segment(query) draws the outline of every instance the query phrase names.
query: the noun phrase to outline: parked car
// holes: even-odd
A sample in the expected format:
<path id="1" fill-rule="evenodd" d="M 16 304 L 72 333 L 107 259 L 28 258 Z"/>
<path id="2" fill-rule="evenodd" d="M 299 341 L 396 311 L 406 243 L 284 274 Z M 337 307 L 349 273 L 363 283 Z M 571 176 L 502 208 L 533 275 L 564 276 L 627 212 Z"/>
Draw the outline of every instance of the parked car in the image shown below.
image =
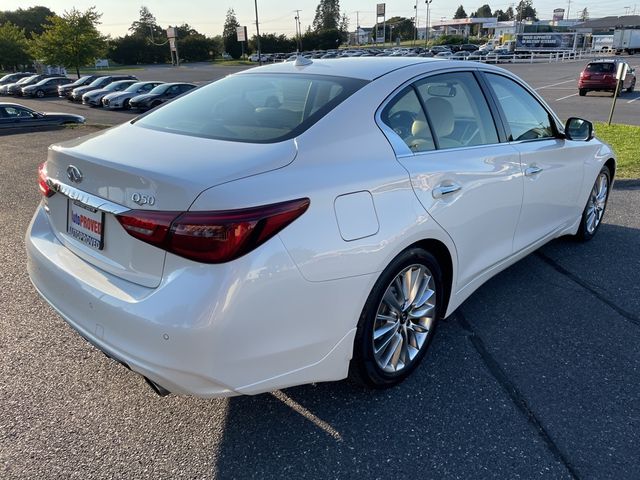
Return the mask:
<path id="1" fill-rule="evenodd" d="M 459 51 L 454 53 L 451 57 L 451 59 L 456 60 L 465 60 L 470 56 L 471 52 L 465 50 L 461 50 Z"/>
<path id="2" fill-rule="evenodd" d="M 584 96 L 590 91 L 606 91 L 615 92 L 617 83 L 616 76 L 619 63 L 627 66 L 627 73 L 624 81 L 619 91 L 625 90 L 630 93 L 634 91 L 636 80 L 635 70 L 628 63 L 618 59 L 607 59 L 605 60 L 596 60 L 589 63 L 587 65 L 580 74 L 578 82 L 578 91 L 580 96 Z"/>
<path id="3" fill-rule="evenodd" d="M 58 74 L 37 74 L 29 77 L 24 78 L 15 83 L 5 85 L 6 89 L 6 95 L 10 95 L 19 96 L 22 94 L 22 88 L 32 85 L 36 84 L 42 80 L 50 78 L 58 78 L 62 76 Z"/>
<path id="4" fill-rule="evenodd" d="M 14 73 L 5 75 L 0 78 L 0 86 L 15 83 L 21 79 L 27 77 L 34 75 L 34 73 L 26 72 L 17 72 L 19 73 Z"/>
<path id="5" fill-rule="evenodd" d="M 86 105 L 102 107 L 102 99 L 109 94 L 123 91 L 127 88 L 136 83 L 136 80 L 129 79 L 127 80 L 120 80 L 110 83 L 103 88 L 87 92 L 82 95 L 82 103 Z"/>
<path id="6" fill-rule="evenodd" d="M 34 76 L 33 74 L 26 77 L 21 78 L 18 80 L 12 83 L 6 83 L 2 85 L 0 85 L 0 95 L 5 95 L 3 96 L 9 95 L 8 90 L 9 92 L 9 88 L 13 88 L 17 85 L 18 85 L 20 89 L 24 83 L 25 84 L 30 78 Z"/>
<path id="7" fill-rule="evenodd" d="M 58 88 L 58 96 L 62 98 L 66 98 L 68 99 L 71 95 L 73 90 L 76 88 L 88 85 L 97 79 L 107 75 L 86 75 L 88 76 L 83 76 L 76 80 L 72 83 L 64 85 L 60 85 Z"/>
<path id="8" fill-rule="evenodd" d="M 156 87 L 164 83 L 165 82 L 153 81 L 145 81 L 143 82 L 138 82 L 134 83 L 122 91 L 110 93 L 104 96 L 102 100 L 103 107 L 111 109 L 130 109 L 130 100 L 136 96 L 148 93 Z"/>
<path id="9" fill-rule="evenodd" d="M 148 93 L 133 97 L 130 101 L 130 106 L 132 109 L 145 110 L 151 109 L 165 102 L 197 87 L 196 85 L 188 83 L 165 83 L 156 87 Z"/>
<path id="10" fill-rule="evenodd" d="M 490 52 L 485 50 L 478 50 L 474 52 L 471 52 L 469 56 L 468 55 L 467 60 L 471 60 L 480 61 L 486 59 L 486 58 Z"/>
<path id="11" fill-rule="evenodd" d="M 451 51 L 445 50 L 446 51 L 441 51 L 436 54 L 435 57 L 438 58 L 448 58 L 453 56 L 453 54 Z"/>
<path id="12" fill-rule="evenodd" d="M 67 98 L 71 101 L 81 101 L 84 94 L 89 92 L 95 90 L 101 89 L 112 83 L 118 81 L 127 80 L 131 80 L 138 81 L 137 77 L 130 75 L 110 75 L 108 76 L 99 77 L 89 84 L 85 86 L 75 88 L 72 92 L 72 94 Z"/>
<path id="13" fill-rule="evenodd" d="M 448 48 L 444 46 L 433 46 L 430 50 L 430 51 L 434 56 L 442 52 L 450 52 L 452 51 Z"/>
<path id="14" fill-rule="evenodd" d="M 85 122 L 84 117 L 74 114 L 47 112 L 38 112 L 20 104 L 12 103 L 0 102 L 0 130 L 18 129 L 59 126 L 69 124 L 81 124 Z"/>
<path id="15" fill-rule="evenodd" d="M 485 57 L 485 61 L 491 63 L 496 63 L 507 62 L 512 61 L 514 57 L 513 53 L 506 49 L 500 48 L 495 48 Z"/>
<path id="16" fill-rule="evenodd" d="M 485 281 L 554 238 L 570 234 L 586 241 L 598 233 L 617 166 L 610 146 L 594 138 L 591 122 L 571 117 L 564 125 L 539 95 L 515 74 L 495 66 L 411 57 L 286 62 L 245 70 L 207 85 L 120 126 L 50 147 L 38 174 L 42 199 L 26 232 L 27 270 L 38 292 L 89 342 L 145 378 L 159 394 L 171 392 L 209 397 L 259 393 L 302 383 L 343 379 L 349 374 L 369 385 L 381 388 L 398 384 L 416 368 L 427 351 L 438 320 L 449 315 Z"/>
<path id="17" fill-rule="evenodd" d="M 460 50 L 463 51 L 473 52 L 479 50 L 479 46 L 474 44 L 463 44 L 459 46 Z"/>
<path id="18" fill-rule="evenodd" d="M 58 92 L 58 86 L 65 85 L 72 83 L 73 79 L 66 77 L 55 77 L 53 78 L 48 78 L 32 85 L 26 86 L 21 88 L 22 96 L 27 96 L 41 98 L 48 96 L 56 96 Z"/>

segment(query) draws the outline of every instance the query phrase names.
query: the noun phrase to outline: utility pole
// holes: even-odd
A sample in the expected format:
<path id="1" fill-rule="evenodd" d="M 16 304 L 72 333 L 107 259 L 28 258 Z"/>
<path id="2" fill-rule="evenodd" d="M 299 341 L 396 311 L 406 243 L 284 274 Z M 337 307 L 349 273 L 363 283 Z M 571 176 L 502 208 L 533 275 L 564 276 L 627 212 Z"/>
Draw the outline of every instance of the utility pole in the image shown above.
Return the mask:
<path id="1" fill-rule="evenodd" d="M 427 9 L 426 23 L 425 40 L 425 48 L 428 48 L 429 33 L 430 21 L 430 5 L 432 1 L 433 0 L 425 0 L 425 2 Z"/>
<path id="2" fill-rule="evenodd" d="M 359 33 L 360 29 L 359 16 L 359 11 L 356 11 L 356 17 L 357 19 L 356 24 L 357 22 L 356 31 L 356 41 L 357 45 L 360 45 L 360 37 Z"/>
<path id="3" fill-rule="evenodd" d="M 416 2 L 414 8 L 414 37 L 412 46 L 416 47 L 415 46 L 417 38 L 418 20 L 418 9 L 417 11 L 418 5 L 418 0 L 416 0 Z"/>
<path id="4" fill-rule="evenodd" d="M 299 10 L 294 10 L 296 13 L 295 19 L 296 23 L 296 33 L 297 47 L 297 51 L 300 52 L 301 50 L 301 37 L 300 16 L 300 12 L 301 10 L 297 9 Z"/>
<path id="5" fill-rule="evenodd" d="M 259 25 L 258 14 L 257 0 L 254 0 L 255 10 L 256 21 L 257 41 L 258 54 L 259 60 L 259 64 L 262 65 L 262 59 L 260 41 Z"/>
<path id="6" fill-rule="evenodd" d="M 568 0 L 567 13 L 566 21 L 567 20 L 571 19 L 570 18 L 570 12 L 571 0 Z"/>

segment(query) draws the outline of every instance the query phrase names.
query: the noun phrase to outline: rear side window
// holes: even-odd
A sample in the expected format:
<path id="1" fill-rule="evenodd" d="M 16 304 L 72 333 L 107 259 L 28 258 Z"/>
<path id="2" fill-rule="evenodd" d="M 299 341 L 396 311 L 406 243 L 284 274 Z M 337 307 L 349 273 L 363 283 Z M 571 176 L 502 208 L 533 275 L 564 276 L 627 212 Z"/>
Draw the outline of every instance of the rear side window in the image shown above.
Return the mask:
<path id="1" fill-rule="evenodd" d="M 176 133 L 224 140 L 254 143 L 268 143 L 280 141 L 299 135 L 353 93 L 364 85 L 367 81 L 357 79 L 316 75 L 264 74 L 246 74 L 228 77 L 201 88 L 188 95 L 168 104 L 140 119 L 136 124 L 149 128 Z"/>
<path id="2" fill-rule="evenodd" d="M 493 144 L 499 143 L 497 132 L 492 115 L 480 87 L 472 73 L 468 72 L 459 72 L 432 76 L 420 81 L 415 85 L 422 99 L 440 149 Z"/>
<path id="3" fill-rule="evenodd" d="M 434 150 L 435 146 L 428 123 L 419 99 L 413 88 L 408 87 L 389 103 L 382 112 L 381 119 L 387 125 L 400 137 L 413 152 L 421 152 Z"/>
<path id="4" fill-rule="evenodd" d="M 586 71 L 592 73 L 615 73 L 616 71 L 615 64 L 611 62 L 602 62 L 600 63 L 591 63 L 586 66 Z"/>

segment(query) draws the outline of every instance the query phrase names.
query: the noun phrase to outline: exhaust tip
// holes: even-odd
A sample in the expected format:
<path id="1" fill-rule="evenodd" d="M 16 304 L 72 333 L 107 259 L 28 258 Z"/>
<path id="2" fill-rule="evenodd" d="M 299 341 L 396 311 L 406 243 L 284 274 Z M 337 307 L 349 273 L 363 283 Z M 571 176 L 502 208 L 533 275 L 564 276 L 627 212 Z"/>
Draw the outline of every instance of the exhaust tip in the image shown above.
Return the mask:
<path id="1" fill-rule="evenodd" d="M 164 397 L 170 394 L 171 392 L 154 382 L 145 376 L 146 377 L 143 377 L 145 381 L 149 386 L 158 396 L 163 397 Z"/>

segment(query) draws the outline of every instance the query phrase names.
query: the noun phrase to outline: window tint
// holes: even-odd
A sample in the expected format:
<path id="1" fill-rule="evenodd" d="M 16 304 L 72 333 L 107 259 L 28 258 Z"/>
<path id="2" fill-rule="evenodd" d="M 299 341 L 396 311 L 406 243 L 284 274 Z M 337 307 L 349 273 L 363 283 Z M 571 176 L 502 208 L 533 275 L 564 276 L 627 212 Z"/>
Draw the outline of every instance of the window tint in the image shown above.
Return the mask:
<path id="1" fill-rule="evenodd" d="M 485 98 L 473 74 L 469 72 L 460 72 L 438 75 L 429 77 L 416 83 L 417 89 L 424 103 L 439 149 L 491 144 L 499 143 L 496 127 Z"/>
<path id="2" fill-rule="evenodd" d="M 435 147 L 429 126 L 420 102 L 414 89 L 410 87 L 403 91 L 384 108 L 381 117 L 382 121 L 392 129 L 407 145 L 414 152 L 420 152 L 434 150 Z"/>
<path id="3" fill-rule="evenodd" d="M 517 83 L 505 77 L 495 74 L 486 74 L 487 79 L 492 88 L 505 115 L 511 134 L 510 140 L 516 141 L 537 139 L 554 137 L 554 132 L 549 114 L 533 96 Z"/>
<path id="4" fill-rule="evenodd" d="M 4 109 L 6 117 L 15 118 L 31 118 L 34 116 L 32 112 L 16 107 L 5 107 Z"/>
<path id="5" fill-rule="evenodd" d="M 234 141 L 260 143 L 280 141 L 300 134 L 363 85 L 367 81 L 348 78 L 316 75 L 254 74 L 244 74 L 231 76 L 210 84 L 151 113 L 137 121 L 137 125 L 171 132 Z"/>
<path id="6" fill-rule="evenodd" d="M 592 73 L 616 73 L 616 64 L 612 62 L 602 62 L 600 63 L 591 63 L 586 67 L 586 71 Z"/>

